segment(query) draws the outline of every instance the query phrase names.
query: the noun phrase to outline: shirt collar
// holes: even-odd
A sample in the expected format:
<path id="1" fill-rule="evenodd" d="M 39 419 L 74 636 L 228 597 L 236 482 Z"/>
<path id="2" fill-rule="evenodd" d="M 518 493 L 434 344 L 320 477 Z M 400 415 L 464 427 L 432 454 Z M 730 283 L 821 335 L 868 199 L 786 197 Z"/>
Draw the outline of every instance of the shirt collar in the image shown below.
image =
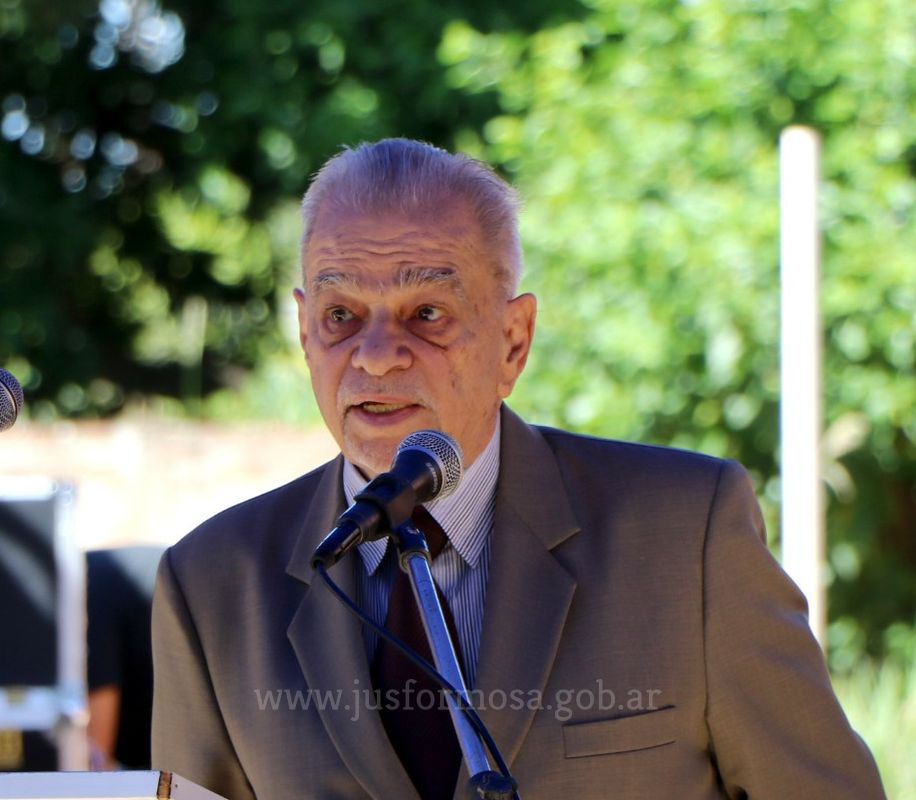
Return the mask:
<path id="1" fill-rule="evenodd" d="M 500 460 L 500 442 L 501 422 L 498 414 L 493 435 L 482 453 L 465 471 L 455 491 L 446 497 L 435 499 L 424 504 L 429 512 L 443 528 L 452 546 L 469 566 L 476 567 L 485 546 L 492 519 Z M 358 550 L 368 574 L 373 575 L 384 558 L 389 540 L 385 538 L 360 544 Z M 345 460 L 342 474 L 344 491 L 348 505 L 352 505 L 356 494 L 367 484 L 367 480 L 349 460 Z"/>

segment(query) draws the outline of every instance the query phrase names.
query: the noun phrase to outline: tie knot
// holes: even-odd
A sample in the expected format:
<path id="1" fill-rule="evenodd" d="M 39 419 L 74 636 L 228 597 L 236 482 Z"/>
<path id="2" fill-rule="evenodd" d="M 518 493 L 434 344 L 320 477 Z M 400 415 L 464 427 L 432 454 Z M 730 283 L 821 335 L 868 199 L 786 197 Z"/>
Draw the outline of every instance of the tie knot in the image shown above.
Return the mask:
<path id="1" fill-rule="evenodd" d="M 424 506 L 419 505 L 415 508 L 412 518 L 413 524 L 425 535 L 430 553 L 432 559 L 436 558 L 446 546 L 448 539 L 443 529 L 431 515 Z"/>

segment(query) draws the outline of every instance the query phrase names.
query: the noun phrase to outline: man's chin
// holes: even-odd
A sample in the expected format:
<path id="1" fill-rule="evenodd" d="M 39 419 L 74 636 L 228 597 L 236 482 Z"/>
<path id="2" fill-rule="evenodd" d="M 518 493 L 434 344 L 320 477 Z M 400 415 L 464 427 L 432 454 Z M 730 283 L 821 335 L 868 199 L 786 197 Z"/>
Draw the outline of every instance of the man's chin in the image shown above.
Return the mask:
<path id="1" fill-rule="evenodd" d="M 343 428 L 343 451 L 345 456 L 365 474 L 371 478 L 376 475 L 390 470 L 398 447 L 408 435 L 418 430 L 430 427 L 431 420 L 427 414 L 418 413 L 419 407 L 409 417 L 397 424 L 371 426 L 366 424 L 362 418 L 346 419 Z"/>
<path id="2" fill-rule="evenodd" d="M 344 455 L 370 480 L 377 475 L 390 470 L 397 448 L 403 438 L 393 438 L 389 440 L 375 440 L 371 442 L 362 441 L 356 442 L 349 438 L 345 443 Z"/>

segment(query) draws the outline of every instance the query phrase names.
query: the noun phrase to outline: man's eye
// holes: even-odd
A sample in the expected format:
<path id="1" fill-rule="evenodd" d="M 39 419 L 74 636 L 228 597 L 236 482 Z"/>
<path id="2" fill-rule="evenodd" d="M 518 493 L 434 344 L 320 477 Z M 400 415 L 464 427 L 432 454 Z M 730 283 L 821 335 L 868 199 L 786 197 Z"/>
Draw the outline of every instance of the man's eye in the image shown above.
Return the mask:
<path id="1" fill-rule="evenodd" d="M 431 306 L 422 306 L 417 309 L 416 316 L 423 321 L 432 322 L 440 320 L 443 316 L 442 310 Z"/>
<path id="2" fill-rule="evenodd" d="M 343 323 L 351 321 L 354 317 L 353 313 L 347 309 L 342 307 L 333 307 L 328 312 L 328 317 L 330 321 L 337 323 Z"/>

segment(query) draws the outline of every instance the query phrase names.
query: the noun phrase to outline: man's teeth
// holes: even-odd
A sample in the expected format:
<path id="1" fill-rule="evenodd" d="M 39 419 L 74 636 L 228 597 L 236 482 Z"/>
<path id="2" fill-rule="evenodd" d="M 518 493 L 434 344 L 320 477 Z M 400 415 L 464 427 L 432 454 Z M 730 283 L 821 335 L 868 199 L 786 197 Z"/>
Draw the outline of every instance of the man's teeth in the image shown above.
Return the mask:
<path id="1" fill-rule="evenodd" d="M 407 404 L 391 404 L 367 402 L 360 405 L 363 409 L 375 414 L 388 413 L 400 410 L 407 407 Z"/>

